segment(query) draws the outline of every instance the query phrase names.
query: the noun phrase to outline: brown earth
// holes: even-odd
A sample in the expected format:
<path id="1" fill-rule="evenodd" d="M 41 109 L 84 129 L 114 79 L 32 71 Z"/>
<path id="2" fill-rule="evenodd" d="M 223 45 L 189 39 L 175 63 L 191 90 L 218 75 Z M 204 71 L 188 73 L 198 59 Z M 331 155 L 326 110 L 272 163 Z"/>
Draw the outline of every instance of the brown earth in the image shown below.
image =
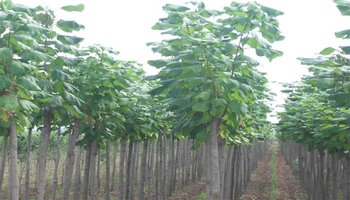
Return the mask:
<path id="1" fill-rule="evenodd" d="M 271 192 L 271 184 L 272 180 L 271 173 L 271 167 L 270 163 L 271 157 L 271 151 L 259 162 L 257 169 L 253 172 L 250 183 L 248 185 L 241 199 L 244 200 L 270 200 Z M 301 187 L 299 182 L 294 175 L 291 168 L 286 164 L 284 159 L 278 151 L 276 158 L 276 175 L 277 195 L 276 200 L 304 200 L 306 199 L 302 188 Z"/>
<path id="2" fill-rule="evenodd" d="M 271 167 L 269 162 L 271 159 L 271 152 L 269 151 L 258 164 L 258 166 L 253 173 L 251 177 L 251 181 L 249 183 L 242 197 L 240 198 L 243 200 L 270 200 L 271 186 L 271 179 L 272 181 L 271 172 Z"/>
<path id="3" fill-rule="evenodd" d="M 284 159 L 280 153 L 279 152 L 276 158 L 277 167 L 276 165 L 277 185 L 277 200 L 302 200 L 306 199 L 305 194 L 301 186 L 299 181 L 294 175 L 292 172 L 291 168 L 287 165 Z"/>

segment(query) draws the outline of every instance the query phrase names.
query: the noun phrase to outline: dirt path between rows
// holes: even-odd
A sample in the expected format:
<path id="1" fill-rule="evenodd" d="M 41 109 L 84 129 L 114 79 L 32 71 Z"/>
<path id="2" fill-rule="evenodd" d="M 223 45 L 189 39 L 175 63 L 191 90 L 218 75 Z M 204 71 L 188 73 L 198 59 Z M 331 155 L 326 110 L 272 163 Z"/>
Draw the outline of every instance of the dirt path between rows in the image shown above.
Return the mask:
<path id="1" fill-rule="evenodd" d="M 271 167 L 269 162 L 271 159 L 271 151 L 269 151 L 258 164 L 258 166 L 251 176 L 251 179 L 242 197 L 240 198 L 243 200 L 270 200 L 271 186 L 271 182 L 272 178 L 271 173 Z"/>
<path id="2" fill-rule="evenodd" d="M 298 179 L 296 178 L 292 172 L 291 168 L 286 164 L 284 159 L 280 153 L 278 153 L 277 156 L 276 161 L 277 165 L 276 169 L 277 179 L 277 200 L 305 200 L 305 194 L 302 188 Z"/>
<path id="3" fill-rule="evenodd" d="M 272 184 L 271 166 L 270 162 L 271 158 L 271 150 L 265 156 L 259 163 L 257 169 L 253 173 L 249 184 L 241 199 L 244 200 L 270 200 L 271 194 L 271 182 Z M 290 167 L 286 164 L 282 155 L 278 152 L 276 159 L 276 175 L 277 195 L 276 200 L 305 200 L 303 191 L 301 187 L 299 182 L 294 175 Z"/>

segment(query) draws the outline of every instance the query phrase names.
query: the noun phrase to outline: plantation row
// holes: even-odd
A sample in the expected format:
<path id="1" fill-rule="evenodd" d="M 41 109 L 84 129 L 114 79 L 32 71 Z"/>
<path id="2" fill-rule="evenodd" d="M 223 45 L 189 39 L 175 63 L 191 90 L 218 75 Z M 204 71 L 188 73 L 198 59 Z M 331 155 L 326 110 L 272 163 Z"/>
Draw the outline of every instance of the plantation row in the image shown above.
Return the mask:
<path id="1" fill-rule="evenodd" d="M 166 40 L 149 44 L 155 52 L 162 55 L 162 59 L 149 61 L 149 64 L 160 69 L 158 75 L 146 77 L 140 65 L 135 62 L 119 60 L 115 50 L 100 45 L 86 46 L 81 45 L 83 38 L 76 35 L 84 26 L 74 21 L 57 19 L 53 11 L 40 6 L 31 8 L 13 3 L 9 0 L 2 0 L 0 4 L 0 131 L 2 137 L 2 151 L 0 177 L 0 186 L 5 184 L 8 191 L 5 199 L 18 200 L 24 191 L 25 200 L 34 193 L 37 200 L 59 197 L 65 199 L 96 199 L 100 197 L 124 199 L 145 198 L 146 192 L 149 198 L 164 199 L 190 182 L 198 180 L 205 174 L 207 189 L 207 198 L 213 200 L 238 198 L 249 180 L 250 172 L 255 168 L 257 161 L 266 148 L 266 143 L 258 143 L 273 136 L 273 128 L 266 118 L 270 110 L 267 104 L 271 96 L 267 87 L 267 79 L 256 67 L 260 64 L 251 57 L 254 53 L 270 60 L 282 55 L 282 52 L 272 49 L 271 43 L 282 40 L 276 17 L 284 13 L 257 3 L 239 3 L 233 2 L 222 10 L 207 10 L 203 3 L 192 2 L 184 6 L 168 4 L 163 7 L 168 16 L 159 20 L 152 28 L 168 35 Z M 61 8 L 68 12 L 80 12 L 84 10 L 84 5 L 69 5 Z M 23 168 L 26 174 L 24 190 L 22 179 Z M 49 160 L 54 160 L 53 166 L 47 167 Z M 5 182 L 5 164 L 8 164 Z M 19 174 L 18 159 L 22 166 Z M 116 158 L 117 148 L 121 155 Z M 84 168 L 84 173 L 79 172 Z M 102 195 L 101 188 L 105 191 Z"/>
<path id="2" fill-rule="evenodd" d="M 287 161 L 296 168 L 302 183 L 308 195 L 309 199 L 321 200 L 336 199 L 350 199 L 350 149 L 349 124 L 350 114 L 349 110 L 350 102 L 350 70 L 349 66 L 350 62 L 350 46 L 342 46 L 339 48 L 328 47 L 321 51 L 318 57 L 314 58 L 300 58 L 302 64 L 309 66 L 311 74 L 303 79 L 301 83 L 296 85 L 290 85 L 285 91 L 289 93 L 289 97 L 285 105 L 285 111 L 280 114 L 279 128 L 281 133 L 280 139 L 300 143 L 298 145 L 292 142 L 284 143 L 282 149 Z M 349 16 L 350 5 L 349 1 L 334 0 L 342 15 Z M 343 39 L 350 39 L 350 30 L 344 30 L 335 33 L 336 37 Z"/>
<path id="3" fill-rule="evenodd" d="M 126 143 L 123 139 L 116 143 L 107 143 L 104 149 L 99 148 L 89 157 L 83 156 L 83 149 L 77 146 L 74 160 L 64 151 L 68 141 L 68 136 L 57 135 L 53 138 L 52 134 L 50 140 L 55 142 L 49 145 L 48 166 L 48 174 L 45 183 L 47 190 L 46 199 L 62 199 L 62 193 L 67 196 L 63 199 L 86 199 L 88 195 L 106 199 L 135 199 L 165 199 L 184 187 L 201 180 L 205 172 L 205 147 L 195 150 L 190 148 L 194 141 L 175 140 L 172 135 L 158 138 L 156 141 L 148 140 L 141 142 Z M 257 162 L 267 150 L 269 143 L 258 143 L 251 146 L 226 146 L 223 155 L 224 169 L 227 173 L 224 178 L 224 198 L 231 199 L 240 197 L 250 178 L 250 174 L 257 167 Z M 38 170 L 38 163 L 30 160 L 37 160 L 38 145 L 34 145 L 38 140 L 39 133 L 29 134 L 27 138 L 22 138 L 32 145 L 30 151 L 18 153 L 26 157 L 20 159 L 19 177 L 20 193 L 23 194 L 23 199 L 30 199 L 38 183 L 33 178 Z M 88 159 L 95 159 L 96 165 L 96 170 L 89 170 L 89 164 Z M 2 149 L 6 149 L 8 138 L 5 136 Z M 71 175 L 72 183 L 65 182 L 67 174 Z M 6 153 L 3 159 L 1 163 L 6 165 Z M 6 194 L 0 193 L 0 197 L 6 198 Z M 95 174 L 85 174 L 89 172 L 95 172 Z M 0 171 L 5 169 L 1 166 Z M 7 180 L 6 176 L 1 179 Z M 86 176 L 92 177 L 87 180 Z M 9 186 L 5 184 L 5 189 Z"/>

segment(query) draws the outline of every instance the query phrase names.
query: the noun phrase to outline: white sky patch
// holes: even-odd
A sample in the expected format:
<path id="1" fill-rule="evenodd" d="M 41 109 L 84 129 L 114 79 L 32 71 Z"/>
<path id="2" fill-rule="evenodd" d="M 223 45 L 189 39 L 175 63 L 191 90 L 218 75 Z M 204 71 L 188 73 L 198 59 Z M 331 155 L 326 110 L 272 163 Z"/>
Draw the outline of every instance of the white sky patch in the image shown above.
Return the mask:
<path id="1" fill-rule="evenodd" d="M 111 47 L 120 52 L 120 59 L 135 60 L 145 65 L 145 71 L 149 74 L 153 74 L 157 71 L 147 65 L 147 61 L 159 57 L 151 52 L 151 48 L 145 45 L 149 42 L 157 42 L 163 40 L 161 34 L 157 31 L 151 30 L 151 27 L 161 18 L 166 16 L 161 7 L 167 3 L 182 4 L 189 1 L 173 0 L 152 0 L 148 1 L 136 0 L 121 1 L 103 0 L 13 0 L 14 2 L 30 6 L 43 5 L 55 10 L 58 18 L 73 19 L 87 27 L 77 35 L 85 38 L 84 44 L 101 44 L 105 46 Z M 301 66 L 296 57 L 301 57 L 314 56 L 324 48 L 331 46 L 336 47 L 340 45 L 347 45 L 344 40 L 337 40 L 334 35 L 335 31 L 340 31 L 348 28 L 349 17 L 341 16 L 332 0 L 256 0 L 261 4 L 278 9 L 286 13 L 279 17 L 281 32 L 286 37 L 283 41 L 273 44 L 273 47 L 284 52 L 283 57 L 278 58 L 269 63 L 266 59 L 259 59 L 262 63 L 262 71 L 266 72 L 270 83 L 270 87 L 273 92 L 277 94 L 273 107 L 277 108 L 277 105 L 281 105 L 285 96 L 281 92 L 282 87 L 280 83 L 287 83 L 298 81 L 307 71 L 307 66 Z M 221 9 L 232 2 L 228 0 L 203 0 L 208 9 Z M 78 4 L 84 2 L 85 10 L 81 13 L 68 13 L 64 11 L 59 11 L 61 6 Z M 272 116 L 271 121 L 277 121 Z M 243 0 L 239 0 L 239 2 L 248 2 Z"/>

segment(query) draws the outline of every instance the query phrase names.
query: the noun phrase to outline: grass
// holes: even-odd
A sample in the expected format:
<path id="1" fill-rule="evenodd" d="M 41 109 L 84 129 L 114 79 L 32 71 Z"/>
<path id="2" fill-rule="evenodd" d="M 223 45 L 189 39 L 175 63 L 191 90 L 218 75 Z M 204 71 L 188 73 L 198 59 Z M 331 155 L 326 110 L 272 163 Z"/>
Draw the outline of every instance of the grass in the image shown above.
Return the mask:
<path id="1" fill-rule="evenodd" d="M 271 191 L 270 200 L 275 200 L 277 195 L 276 182 L 276 157 L 277 151 L 276 146 L 272 146 L 272 155 L 270 163 L 271 167 L 272 178 L 271 185 Z"/>
<path id="2" fill-rule="evenodd" d="M 201 192 L 198 196 L 193 199 L 195 200 L 206 200 L 206 193 L 205 192 Z"/>

